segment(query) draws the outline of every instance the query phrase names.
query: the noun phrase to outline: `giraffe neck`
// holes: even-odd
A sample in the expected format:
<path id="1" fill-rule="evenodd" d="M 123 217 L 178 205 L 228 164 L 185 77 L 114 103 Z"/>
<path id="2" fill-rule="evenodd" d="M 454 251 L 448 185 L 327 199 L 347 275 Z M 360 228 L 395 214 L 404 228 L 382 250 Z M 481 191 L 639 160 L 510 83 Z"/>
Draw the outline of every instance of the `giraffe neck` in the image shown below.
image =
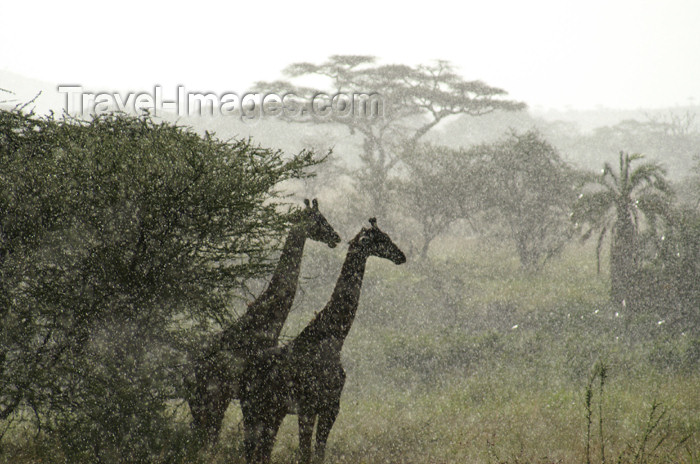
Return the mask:
<path id="1" fill-rule="evenodd" d="M 222 338 L 223 344 L 236 351 L 249 343 L 253 343 L 257 340 L 264 340 L 263 344 L 275 344 L 293 303 L 297 288 L 300 272 L 301 262 L 306 239 L 306 232 L 300 226 L 293 226 L 286 238 L 281 255 L 272 277 L 266 288 L 248 307 L 245 314 L 224 331 Z"/>
<path id="2" fill-rule="evenodd" d="M 273 301 L 285 307 L 288 312 L 291 307 L 297 288 L 300 272 L 302 257 L 306 239 L 306 233 L 300 226 L 293 226 L 289 232 L 285 241 L 280 258 L 270 281 L 264 292 L 249 306 L 248 312 L 251 312 L 253 316 L 259 315 L 259 312 L 266 312 L 269 306 L 268 301 Z M 286 318 L 287 314 L 282 315 Z"/>
<path id="3" fill-rule="evenodd" d="M 349 332 L 355 317 L 358 306 L 366 263 L 368 256 L 351 245 L 342 268 L 331 298 L 324 308 L 292 343 L 297 347 L 306 346 L 321 346 L 321 342 L 327 341 L 333 349 L 339 354 L 342 348 L 343 343 Z"/>

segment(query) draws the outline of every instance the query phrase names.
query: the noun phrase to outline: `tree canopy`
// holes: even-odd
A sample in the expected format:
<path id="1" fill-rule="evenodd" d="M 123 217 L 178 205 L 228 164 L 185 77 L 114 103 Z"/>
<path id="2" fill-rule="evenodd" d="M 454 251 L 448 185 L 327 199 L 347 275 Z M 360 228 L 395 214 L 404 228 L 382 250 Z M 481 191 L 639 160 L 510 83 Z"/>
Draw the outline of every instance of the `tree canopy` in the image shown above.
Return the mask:
<path id="1" fill-rule="evenodd" d="M 334 55 L 321 64 L 295 63 L 286 68 L 284 72 L 291 79 L 299 80 L 313 76 L 321 76 L 327 80 L 327 89 L 297 85 L 290 81 L 260 82 L 255 86 L 258 91 L 292 95 L 301 106 L 306 105 L 307 111 L 296 113 L 288 117 L 289 121 L 322 124 L 338 124 L 346 126 L 352 134 L 359 134 L 362 140 L 361 154 L 362 170 L 360 177 L 361 190 L 368 193 L 372 207 L 381 212 L 386 201 L 386 186 L 389 174 L 401 159 L 402 147 L 405 143 L 414 144 L 440 122 L 454 115 L 465 114 L 477 116 L 497 110 L 513 111 L 523 109 L 526 105 L 504 98 L 507 94 L 504 90 L 490 86 L 478 80 L 468 81 L 461 77 L 448 61 L 438 61 L 433 64 L 413 66 L 390 64 L 379 64 L 374 56 Z M 316 111 L 310 105 L 314 102 L 321 103 L 325 111 Z M 373 101 L 377 103 L 377 112 L 372 106 Z"/>
<path id="2" fill-rule="evenodd" d="M 425 258 L 430 242 L 457 219 L 465 219 L 477 232 L 486 223 L 500 230 L 500 235 L 514 243 L 522 266 L 530 270 L 537 270 L 550 258 L 560 251 L 573 232 L 569 219 L 571 206 L 575 198 L 578 173 L 565 163 L 554 149 L 538 132 L 531 131 L 520 134 L 513 132 L 500 141 L 459 150 L 429 145 L 409 146 L 403 156 L 406 177 L 400 182 L 399 191 L 408 214 L 420 223 L 423 237 L 422 254 Z"/>
<path id="3" fill-rule="evenodd" d="M 197 342 L 197 333 L 234 317 L 229 311 L 230 300 L 240 295 L 247 279 L 264 275 L 271 269 L 270 256 L 287 221 L 277 184 L 289 178 L 304 176 L 307 168 L 319 162 L 312 151 L 288 157 L 245 140 L 222 142 L 209 133 L 203 136 L 182 127 L 154 121 L 151 117 L 105 114 L 89 121 L 33 117 L 18 111 L 0 111 L 0 347 L 0 419 L 29 416 L 41 428 L 52 430 L 76 456 L 95 461 L 122 451 L 132 454 L 115 456 L 123 463 L 156 449 L 161 438 L 141 428 L 163 428 L 158 434 L 168 434 L 165 400 L 177 396 L 179 369 L 189 344 Z"/>

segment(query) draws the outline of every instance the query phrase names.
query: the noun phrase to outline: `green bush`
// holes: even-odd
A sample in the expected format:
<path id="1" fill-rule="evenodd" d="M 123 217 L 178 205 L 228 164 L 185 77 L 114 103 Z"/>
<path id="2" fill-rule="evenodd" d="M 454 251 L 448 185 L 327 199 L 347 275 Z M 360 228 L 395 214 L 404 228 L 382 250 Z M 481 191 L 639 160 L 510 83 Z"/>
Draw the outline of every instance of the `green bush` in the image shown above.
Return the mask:
<path id="1" fill-rule="evenodd" d="M 171 462 L 182 456 L 183 424 L 175 419 L 172 402 L 181 396 L 182 370 L 188 351 L 215 326 L 231 319 L 228 303 L 242 294 L 246 280 L 266 275 L 274 264 L 269 260 L 287 221 L 277 189 L 279 182 L 304 175 L 306 168 L 319 162 L 310 151 L 291 157 L 253 145 L 250 141 L 223 141 L 144 116 L 105 114 L 89 121 L 33 117 L 17 111 L 0 111 L 0 384 L 0 421 L 25 419 L 48 440 L 59 443 L 69 462 Z"/>

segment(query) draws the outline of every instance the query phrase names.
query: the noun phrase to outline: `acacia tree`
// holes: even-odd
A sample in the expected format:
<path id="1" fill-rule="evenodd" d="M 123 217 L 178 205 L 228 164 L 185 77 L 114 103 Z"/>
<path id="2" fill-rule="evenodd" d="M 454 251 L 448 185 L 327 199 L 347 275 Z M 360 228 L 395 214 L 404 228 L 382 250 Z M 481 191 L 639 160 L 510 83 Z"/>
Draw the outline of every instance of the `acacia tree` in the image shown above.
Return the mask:
<path id="1" fill-rule="evenodd" d="M 457 74 L 451 64 L 445 61 L 438 61 L 434 64 L 414 66 L 387 64 L 378 64 L 374 56 L 334 55 L 321 64 L 295 63 L 286 68 L 284 72 L 289 78 L 298 79 L 320 75 L 328 80 L 328 88 L 322 89 L 300 86 L 288 81 L 258 82 L 255 90 L 286 95 L 299 104 L 299 110 L 292 114 L 280 113 L 290 121 L 319 124 L 333 124 L 345 126 L 353 134 L 358 134 L 362 140 L 360 158 L 362 165 L 358 178 L 361 190 L 367 193 L 376 213 L 380 215 L 386 202 L 387 181 L 392 170 L 399 162 L 403 144 L 415 144 L 436 125 L 450 116 L 462 114 L 477 116 L 497 110 L 515 111 L 524 108 L 525 104 L 503 99 L 507 92 L 478 81 L 467 81 Z M 324 94 L 329 98 L 318 98 Z"/>
<path id="2" fill-rule="evenodd" d="M 460 218 L 471 221 L 474 215 L 484 208 L 484 197 L 486 190 L 484 183 L 484 171 L 482 161 L 473 151 L 452 149 L 447 147 L 427 144 L 408 145 L 402 155 L 403 175 L 393 181 L 394 189 L 401 200 L 395 202 L 401 205 L 404 212 L 410 217 L 417 221 L 421 229 L 422 242 L 420 256 L 425 260 L 430 245 L 433 240 L 448 229 L 451 224 Z"/>
<path id="3" fill-rule="evenodd" d="M 522 134 L 512 133 L 501 142 L 477 146 L 472 149 L 480 161 L 481 169 L 480 177 L 485 194 L 484 208 L 496 214 L 497 221 L 504 226 L 506 233 L 514 242 L 522 267 L 529 270 L 538 270 L 552 257 L 559 253 L 573 233 L 569 218 L 570 211 L 576 195 L 577 173 L 562 160 L 557 150 L 536 131 L 529 131 Z"/>
<path id="4" fill-rule="evenodd" d="M 588 226 L 582 237 L 585 241 L 596 231 L 598 235 L 598 244 L 596 250 L 596 259 L 600 270 L 600 253 L 606 233 L 611 232 L 610 270 L 611 286 L 611 297 L 616 303 L 628 302 L 633 286 L 635 274 L 638 268 L 638 237 L 643 226 L 642 218 L 646 220 L 646 224 L 653 229 L 658 218 L 663 217 L 670 212 L 671 189 L 664 176 L 665 170 L 657 163 L 645 163 L 633 168 L 632 163 L 643 158 L 640 154 L 629 154 L 621 151 L 619 155 L 619 168 L 616 172 L 609 163 L 605 163 L 601 173 L 592 179 L 595 190 L 582 193 L 575 206 L 572 218 L 575 223 Z"/>
<path id="5" fill-rule="evenodd" d="M 25 418 L 58 441 L 70 462 L 155 462 L 155 456 L 172 463 L 177 447 L 170 439 L 181 432 L 171 419 L 167 399 L 179 397 L 180 367 L 189 344 L 194 344 L 213 324 L 231 321 L 228 303 L 241 293 L 246 279 L 266 275 L 271 269 L 270 255 L 286 227 L 287 216 L 281 212 L 277 184 L 302 175 L 317 161 L 313 153 L 304 152 L 290 158 L 244 141 L 222 141 L 143 116 L 102 115 L 90 121 L 42 119 L 16 111 L 0 111 L 0 421 Z"/>

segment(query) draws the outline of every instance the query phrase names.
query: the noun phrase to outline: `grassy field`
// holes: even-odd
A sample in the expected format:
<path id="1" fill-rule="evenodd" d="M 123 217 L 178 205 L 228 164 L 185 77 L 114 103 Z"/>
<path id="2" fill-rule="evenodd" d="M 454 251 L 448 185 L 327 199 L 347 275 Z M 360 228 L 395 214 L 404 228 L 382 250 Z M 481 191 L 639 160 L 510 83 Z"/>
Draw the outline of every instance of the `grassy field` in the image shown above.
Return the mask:
<path id="1" fill-rule="evenodd" d="M 463 241 L 458 248 L 443 242 L 444 249 L 461 250 L 455 254 L 436 249 L 429 262 L 398 266 L 370 259 L 358 316 L 343 353 L 348 377 L 339 416 L 329 442 L 328 463 L 531 463 L 615 462 L 700 462 L 700 339 L 697 334 L 664 324 L 653 315 L 634 315 L 607 303 L 608 275 L 596 273 L 594 251 L 588 246 L 573 245 L 539 274 L 524 273 L 508 249 Z M 299 305 L 289 322 L 288 337 L 299 331 L 330 293 L 343 253 L 339 253 L 324 264 L 315 263 L 308 268 L 329 268 L 329 272 L 314 276 L 307 270 Z M 240 415 L 237 405 L 230 408 L 223 443 L 208 455 L 209 462 L 236 462 L 240 438 Z M 276 463 L 292 462 L 297 448 L 296 416 L 286 418 L 275 448 Z M 587 433 L 586 389 L 592 387 L 590 438 Z M 607 368 L 602 394 L 599 377 L 591 380 L 598 362 Z"/>
<path id="2" fill-rule="evenodd" d="M 348 377 L 338 418 L 330 437 L 326 462 L 346 464 L 395 463 L 562 463 L 611 462 L 633 463 L 700 462 L 700 335 L 693 327 L 666 323 L 655 314 L 634 314 L 608 303 L 608 277 L 596 273 L 594 252 L 590 245 L 573 245 L 536 275 L 523 272 L 510 249 L 463 239 L 458 242 L 444 242 L 435 247 L 428 262 L 409 262 L 401 267 L 375 258 L 369 261 L 358 315 L 342 354 Z M 343 257 L 343 250 L 329 251 L 312 243 L 307 252 L 298 300 L 285 330 L 286 339 L 296 334 L 329 297 Z M 207 463 L 241 463 L 241 426 L 239 405 L 230 406 L 220 444 L 192 461 Z M 279 464 L 293 462 L 297 447 L 296 416 L 286 418 L 275 446 L 274 461 Z M 38 454 L 53 462 L 51 452 L 11 453 L 12 462 L 35 462 Z M 607 371 L 601 391 L 600 376 L 593 378 L 597 366 L 604 365 Z M 587 409 L 586 390 L 593 392 Z M 186 407 L 181 409 L 183 421 L 188 417 Z"/>

